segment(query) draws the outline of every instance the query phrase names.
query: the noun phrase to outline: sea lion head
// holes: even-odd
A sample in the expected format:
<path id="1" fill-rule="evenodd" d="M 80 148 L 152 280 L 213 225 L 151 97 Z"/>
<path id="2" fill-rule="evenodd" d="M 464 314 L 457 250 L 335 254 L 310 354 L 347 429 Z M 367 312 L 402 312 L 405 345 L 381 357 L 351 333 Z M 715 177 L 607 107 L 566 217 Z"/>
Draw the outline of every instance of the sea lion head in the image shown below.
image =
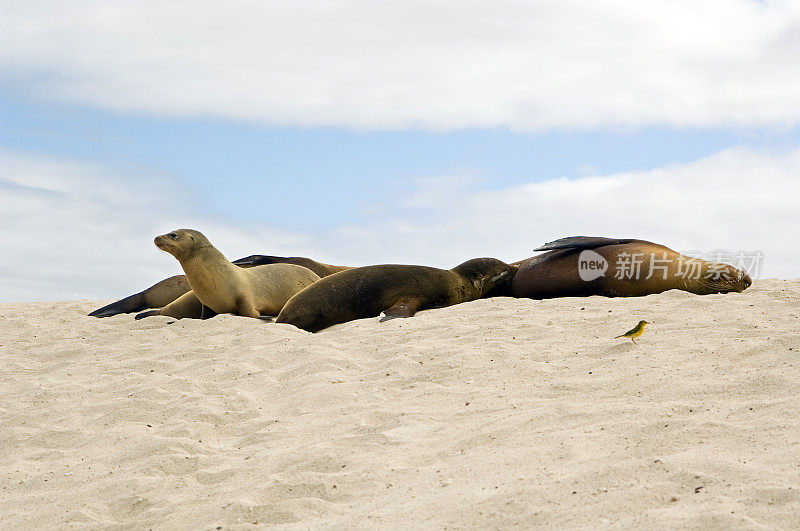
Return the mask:
<path id="1" fill-rule="evenodd" d="M 190 229 L 178 229 L 165 234 L 155 237 L 154 243 L 158 248 L 171 254 L 179 260 L 191 258 L 200 249 L 211 244 L 204 235 L 198 231 Z"/>
<path id="2" fill-rule="evenodd" d="M 741 270 L 727 264 L 717 263 L 710 262 L 704 269 L 704 274 L 701 280 L 703 294 L 709 294 L 735 292 L 741 292 L 747 288 L 752 284 L 752 280 L 746 271 Z"/>
<path id="3" fill-rule="evenodd" d="M 480 293 L 480 296 L 485 296 L 490 293 L 497 295 L 505 293 L 510 286 L 512 279 L 518 268 L 516 265 L 511 265 L 494 258 L 476 258 L 467 261 L 450 270 L 462 277 Z"/>

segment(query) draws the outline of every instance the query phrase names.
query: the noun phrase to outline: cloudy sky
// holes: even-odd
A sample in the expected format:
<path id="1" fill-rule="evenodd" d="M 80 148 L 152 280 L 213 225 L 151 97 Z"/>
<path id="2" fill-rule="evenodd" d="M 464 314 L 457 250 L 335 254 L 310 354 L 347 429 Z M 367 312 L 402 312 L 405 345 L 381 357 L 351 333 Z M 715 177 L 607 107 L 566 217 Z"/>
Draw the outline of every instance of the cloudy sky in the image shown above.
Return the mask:
<path id="1" fill-rule="evenodd" d="M 558 237 L 584 234 L 649 239 L 682 251 L 762 251 L 761 277 L 800 278 L 800 48 L 800 2 L 783 0 L 603 1 L 578 0 L 474 2 L 470 0 L 337 1 L 0 1 L 0 301 L 118 298 L 180 271 L 177 261 L 153 247 L 152 236 L 180 227 L 199 228 L 231 259 L 250 254 L 303 255 L 338 264 L 415 263 L 451 267 L 470 257 L 488 255 L 511 261 L 530 256 L 535 246 Z"/>

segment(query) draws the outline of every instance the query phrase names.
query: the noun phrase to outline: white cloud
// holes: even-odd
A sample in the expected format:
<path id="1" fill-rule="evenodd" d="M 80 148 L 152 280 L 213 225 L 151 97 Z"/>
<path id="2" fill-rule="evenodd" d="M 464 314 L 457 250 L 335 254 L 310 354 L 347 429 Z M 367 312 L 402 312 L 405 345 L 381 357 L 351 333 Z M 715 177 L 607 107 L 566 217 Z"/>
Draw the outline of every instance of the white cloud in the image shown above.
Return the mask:
<path id="1" fill-rule="evenodd" d="M 207 215 L 197 205 L 191 191 L 180 187 L 168 176 L 143 169 L 134 176 L 94 165 L 42 158 L 18 152 L 0 152 L 0 244 L 0 301 L 119 297 L 133 293 L 168 275 L 181 273 L 177 261 L 153 247 L 152 236 L 179 227 L 199 228 L 231 259 L 255 253 L 308 256 L 333 263 L 356 265 L 393 262 L 451 267 L 473 256 L 493 256 L 510 261 L 530 256 L 534 247 L 556 238 L 573 235 L 633 237 L 659 242 L 678 250 L 763 251 L 765 260 L 762 277 L 800 278 L 800 248 L 796 245 L 800 194 L 800 149 L 782 153 L 757 152 L 738 147 L 689 164 L 632 173 L 543 181 L 501 190 L 482 190 L 473 174 L 466 173 L 461 187 L 454 175 L 415 183 L 415 188 L 369 215 L 370 222 L 356 226 L 342 226 L 315 234 L 305 234 L 288 227 L 254 227 Z"/>
<path id="2" fill-rule="evenodd" d="M 495 191 L 453 187 L 442 189 L 436 186 L 425 187 L 431 195 L 422 203 L 435 206 L 425 211 L 397 207 L 397 200 L 384 210 L 392 215 L 382 217 L 380 226 L 340 229 L 337 234 L 339 245 L 349 248 L 355 257 L 367 252 L 369 261 L 423 262 L 448 268 L 473 256 L 494 256 L 512 262 L 532 255 L 532 249 L 547 241 L 566 236 L 586 235 L 640 238 L 664 244 L 676 250 L 708 252 L 719 249 L 734 251 L 763 251 L 765 258 L 761 277 L 800 278 L 800 248 L 794 244 L 800 216 L 800 179 L 800 149 L 782 153 L 756 152 L 746 148 L 734 148 L 694 162 L 646 171 L 568 179 L 553 179 Z M 447 176 L 446 182 L 451 184 L 454 176 Z M 418 202 L 423 200 L 414 192 Z"/>
<path id="3" fill-rule="evenodd" d="M 247 227 L 235 228 L 224 220 L 205 215 L 196 208 L 192 191 L 181 187 L 170 177 L 149 169 L 123 173 L 97 165 L 45 158 L 13 151 L 0 151 L 0 247 L 2 254 L 0 265 L 0 300 L 11 301 L 73 299 L 78 298 L 109 298 L 118 294 L 133 293 L 164 277 L 181 273 L 179 264 L 170 256 L 159 252 L 151 242 L 155 235 L 183 226 L 199 227 L 211 237 L 225 242 L 225 250 L 239 257 L 251 253 L 253 241 L 265 242 L 278 251 L 303 250 L 306 238 L 286 231 Z"/>
<path id="4" fill-rule="evenodd" d="M 623 1 L 564 0 L 479 2 L 474 0 L 300 1 L 165 2 L 161 0 L 126 2 L 52 0 L 35 2 L 3 1 L 0 29 L 0 74 L 36 96 L 117 110 L 180 116 L 210 115 L 277 125 L 448 129 L 472 127 L 508 126 L 515 129 L 629 127 L 663 124 L 675 126 L 796 126 L 800 120 L 800 6 L 795 0 Z"/>

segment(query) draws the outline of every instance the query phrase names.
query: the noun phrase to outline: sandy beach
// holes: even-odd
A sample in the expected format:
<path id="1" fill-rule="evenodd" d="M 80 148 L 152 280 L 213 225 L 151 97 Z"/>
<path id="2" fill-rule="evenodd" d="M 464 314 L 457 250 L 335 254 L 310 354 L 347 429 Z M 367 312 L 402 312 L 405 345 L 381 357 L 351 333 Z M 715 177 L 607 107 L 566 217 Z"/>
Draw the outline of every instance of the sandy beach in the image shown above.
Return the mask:
<path id="1" fill-rule="evenodd" d="M 155 317 L 135 322 L 131 314 L 96 320 L 85 314 L 110 300 L 0 304 L 0 479 L 0 528 L 90 527 L 221 529 L 260 526 L 361 528 L 612 527 L 637 528 L 692 527 L 797 528 L 800 513 L 800 281 L 760 280 L 743 293 L 703 296 L 675 291 L 638 298 L 489 299 L 423 312 L 410 319 L 354 321 L 312 335 L 292 327 L 225 314 L 206 321 Z M 642 319 L 653 322 L 636 344 L 615 337 Z"/>

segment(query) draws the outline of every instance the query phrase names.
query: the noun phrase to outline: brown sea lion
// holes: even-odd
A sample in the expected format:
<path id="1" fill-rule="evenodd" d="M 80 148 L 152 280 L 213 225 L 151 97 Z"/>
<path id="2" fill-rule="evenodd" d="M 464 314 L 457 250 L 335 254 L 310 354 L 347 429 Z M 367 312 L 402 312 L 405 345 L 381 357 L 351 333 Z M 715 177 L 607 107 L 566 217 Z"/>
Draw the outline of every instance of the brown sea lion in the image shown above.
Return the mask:
<path id="1" fill-rule="evenodd" d="M 189 229 L 179 229 L 155 238 L 154 242 L 157 247 L 173 255 L 181 264 L 192 290 L 170 305 L 166 306 L 168 312 L 179 306 L 181 309 L 194 307 L 193 295 L 202 303 L 202 317 L 223 313 L 232 313 L 243 316 L 277 315 L 285 303 L 296 293 L 320 278 L 308 268 L 294 264 L 279 263 L 245 268 L 237 267 L 226 259 L 223 254 L 214 247 L 202 233 Z M 166 313 L 162 309 L 140 314 L 137 318 Z"/>
<path id="2" fill-rule="evenodd" d="M 446 306 L 474 300 L 488 295 L 493 291 L 506 289 L 516 267 L 493 258 L 478 258 L 467 261 L 450 270 L 414 265 L 376 265 L 349 269 L 324 278 L 305 289 L 290 299 L 276 319 L 276 323 L 287 323 L 310 332 L 315 332 L 338 323 L 385 314 L 381 321 L 397 317 L 411 317 L 419 310 Z"/>
<path id="3" fill-rule="evenodd" d="M 191 290 L 189 283 L 185 275 L 177 275 L 159 282 L 140 292 L 102 307 L 87 315 L 98 317 L 107 317 L 123 313 L 139 312 L 152 308 L 161 308 L 173 302 Z M 278 263 L 284 263 L 300 265 L 312 270 L 316 275 L 323 277 L 351 267 L 344 266 L 336 266 L 315 261 L 309 258 L 301 257 L 281 257 L 265 255 L 253 255 L 231 262 L 235 265 L 246 268 L 262 265 Z M 186 317 L 191 316 L 178 308 L 184 308 L 188 310 L 188 306 L 180 305 L 177 309 L 173 307 L 172 312 L 178 311 Z M 198 313 L 197 318 L 201 317 Z"/>
<path id="4" fill-rule="evenodd" d="M 568 237 L 546 244 L 534 250 L 548 252 L 514 263 L 520 266 L 511 283 L 510 296 L 540 299 L 558 297 L 601 295 L 610 297 L 625 296 L 642 296 L 677 289 L 699 294 L 741 292 L 753 283 L 748 274 L 729 265 L 687 257 L 665 246 L 642 240 L 593 237 Z"/>
<path id="5" fill-rule="evenodd" d="M 151 316 L 158 315 L 173 317 L 179 319 L 187 318 L 200 319 L 213 317 L 216 313 L 205 307 L 192 290 L 190 290 L 178 298 L 159 309 L 151 310 L 140 313 L 135 316 L 136 320 Z"/>

